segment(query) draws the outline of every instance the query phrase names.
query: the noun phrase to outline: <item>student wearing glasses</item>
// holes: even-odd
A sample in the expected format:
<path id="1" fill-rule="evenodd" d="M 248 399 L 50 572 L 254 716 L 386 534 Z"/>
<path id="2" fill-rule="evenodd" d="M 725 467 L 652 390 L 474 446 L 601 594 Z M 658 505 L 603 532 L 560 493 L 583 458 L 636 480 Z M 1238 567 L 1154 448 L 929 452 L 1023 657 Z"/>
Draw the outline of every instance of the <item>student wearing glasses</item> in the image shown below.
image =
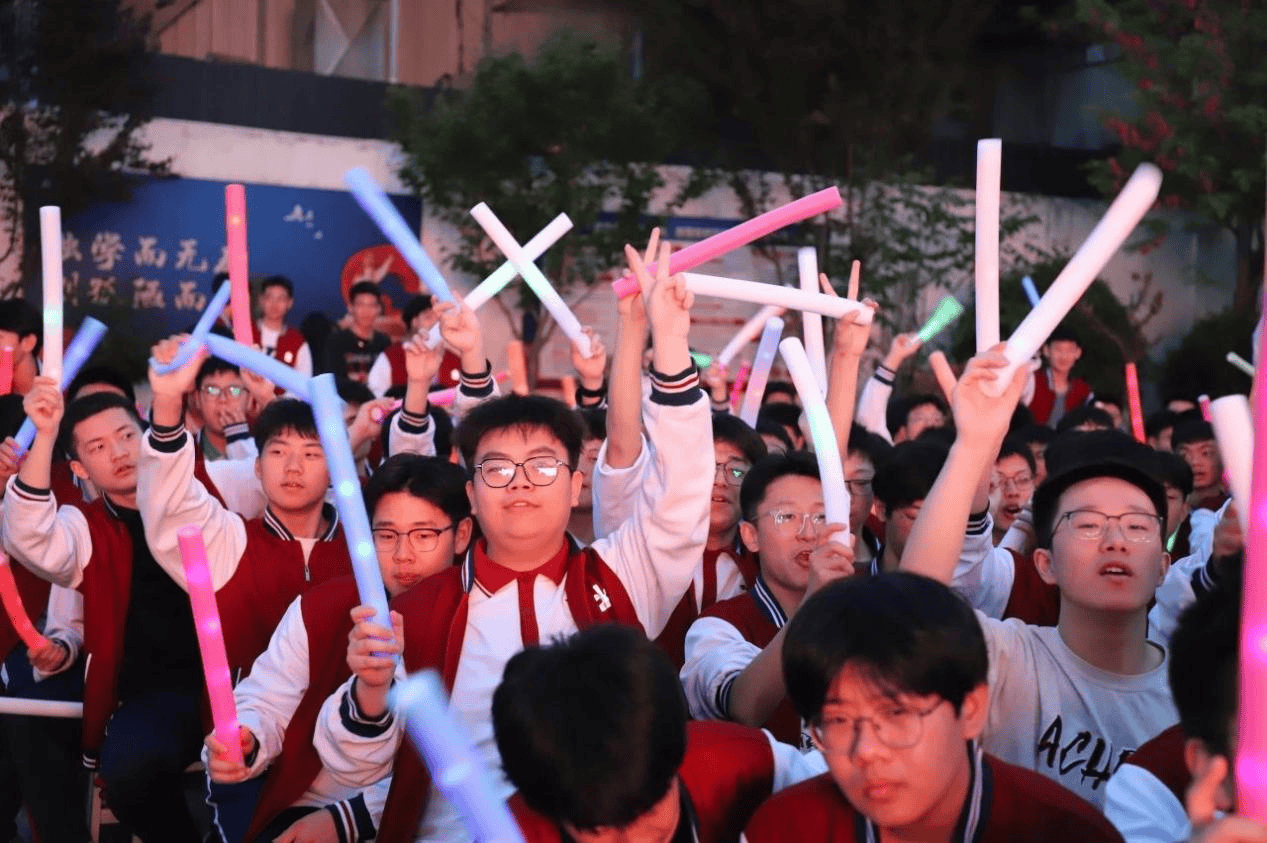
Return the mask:
<path id="1" fill-rule="evenodd" d="M 983 751 L 978 742 L 990 719 L 987 642 L 971 609 L 944 585 L 920 576 L 898 572 L 833 582 L 813 596 L 790 623 L 784 645 L 783 668 L 789 695 L 826 760 L 828 772 L 779 792 L 758 808 L 743 836 L 750 843 L 791 840 L 875 843 L 881 841 L 1082 842 L 1118 841 L 1122 839 L 1097 809 L 1056 783 Z"/>
<path id="2" fill-rule="evenodd" d="M 217 357 L 206 357 L 198 370 L 191 399 L 192 408 L 202 420 L 202 426 L 197 435 L 197 445 L 202 459 L 208 462 L 225 459 L 252 457 L 256 456 L 247 419 L 247 409 L 250 396 L 245 382 L 237 366 Z"/>

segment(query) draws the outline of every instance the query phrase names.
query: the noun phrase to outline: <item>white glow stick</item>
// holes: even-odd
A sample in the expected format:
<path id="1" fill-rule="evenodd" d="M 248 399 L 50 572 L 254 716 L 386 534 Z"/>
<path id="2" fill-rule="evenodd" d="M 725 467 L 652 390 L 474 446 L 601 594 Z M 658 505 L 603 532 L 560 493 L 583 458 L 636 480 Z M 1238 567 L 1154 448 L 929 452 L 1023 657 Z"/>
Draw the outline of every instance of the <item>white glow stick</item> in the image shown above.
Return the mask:
<path id="1" fill-rule="evenodd" d="M 982 389 L 994 396 L 1002 395 L 1019 366 L 1026 365 L 1085 292 L 1108 261 L 1127 239 L 1141 219 L 1153 205 L 1161 185 L 1162 173 L 1155 165 L 1144 163 L 1138 167 L 1101 220 L 1043 296 L 1038 306 L 1029 313 L 1007 342 L 1005 351 L 1010 365 L 998 371 L 996 379 L 982 381 Z"/>
<path id="2" fill-rule="evenodd" d="M 60 381 L 62 368 L 63 348 L 63 283 L 62 232 L 59 206 L 44 206 L 39 209 L 41 241 L 43 294 L 43 357 L 41 375 Z"/>
<path id="3" fill-rule="evenodd" d="M 827 380 L 822 317 L 817 314 L 807 312 L 802 314 L 802 324 L 805 350 L 821 391 L 825 394 L 827 387 Z M 800 286 L 803 291 L 820 293 L 816 249 L 811 246 L 797 250 Z M 757 368 L 754 364 L 754 381 Z"/>
<path id="4" fill-rule="evenodd" d="M 536 265 L 526 255 L 523 248 L 485 203 L 480 203 L 470 211 L 471 216 L 476 220 L 493 242 L 506 256 L 565 334 L 580 350 L 585 357 L 591 356 L 591 346 L 589 338 L 583 331 L 579 321 Z"/>
<path id="5" fill-rule="evenodd" d="M 1226 358 L 1228 362 L 1247 375 L 1252 378 L 1255 376 L 1255 366 L 1247 361 L 1235 352 L 1228 352 Z"/>
<path id="6" fill-rule="evenodd" d="M 996 139 L 978 140 L 975 205 L 975 308 L 977 353 L 997 345 L 1000 340 L 999 313 L 999 243 L 1002 140 Z"/>
<path id="7" fill-rule="evenodd" d="M 857 324 L 863 325 L 870 324 L 873 317 L 872 310 L 856 300 L 770 284 L 697 274 L 683 273 L 687 289 L 696 294 L 753 303 L 778 305 L 783 307 L 816 313 L 836 319 L 856 311 L 862 314 Z"/>
<path id="8" fill-rule="evenodd" d="M 791 337 L 781 341 L 779 345 L 780 352 L 801 400 L 819 466 L 825 510 L 828 522 L 846 525 L 846 531 L 834 535 L 831 539 L 849 545 L 850 495 L 844 479 L 843 467 L 835 432 L 823 397 L 819 391 L 803 347 L 798 338 Z"/>
<path id="9" fill-rule="evenodd" d="M 463 301 L 472 311 L 476 310 L 496 295 L 518 275 L 512 262 L 506 261 L 464 297 Z M 523 246 L 523 251 L 529 260 L 536 260 L 574 226 L 567 214 L 560 214 Z"/>
<path id="10" fill-rule="evenodd" d="M 768 305 L 763 307 L 745 323 L 719 354 L 715 357 L 715 361 L 721 368 L 726 368 L 740 350 L 760 334 L 770 318 L 782 316 L 786 312 L 786 308 L 775 305 Z"/>
<path id="11" fill-rule="evenodd" d="M 1248 399 L 1243 395 L 1228 395 L 1212 401 L 1210 405 L 1212 426 L 1223 462 L 1230 492 L 1235 503 L 1243 535 L 1248 535 L 1250 511 L 1250 496 L 1254 447 L 1254 435 L 1252 415 Z"/>
<path id="12" fill-rule="evenodd" d="M 755 428 L 758 413 L 781 337 L 784 325 L 783 319 L 772 316 L 766 323 L 756 354 L 739 414 L 740 418 L 750 426 Z"/>

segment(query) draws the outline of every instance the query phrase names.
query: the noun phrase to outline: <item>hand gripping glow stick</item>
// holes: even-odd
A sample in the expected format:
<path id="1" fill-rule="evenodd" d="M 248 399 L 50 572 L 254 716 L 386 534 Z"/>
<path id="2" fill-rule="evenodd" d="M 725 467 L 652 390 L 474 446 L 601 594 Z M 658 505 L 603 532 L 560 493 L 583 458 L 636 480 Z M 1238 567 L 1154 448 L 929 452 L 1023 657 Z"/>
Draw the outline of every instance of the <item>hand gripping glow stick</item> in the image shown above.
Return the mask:
<path id="1" fill-rule="evenodd" d="M 844 203 L 837 187 L 831 187 L 789 203 L 675 252 L 670 259 L 670 274 L 675 274 L 696 268 L 715 258 L 739 248 L 777 230 L 833 209 Z M 627 297 L 639 291 L 637 279 L 631 274 L 627 274 L 612 284 L 619 299 Z M 654 278 L 657 265 L 653 263 L 647 266 L 647 270 Z"/>
<path id="2" fill-rule="evenodd" d="M 1030 304 L 1031 308 L 1036 307 L 1040 301 L 1040 297 L 1034 282 L 1030 276 L 1026 275 L 1021 280 L 1021 285 Z"/>
<path id="3" fill-rule="evenodd" d="M 5 346 L 0 351 L 0 395 L 8 395 L 12 390 L 14 363 L 14 349 L 10 346 Z"/>
<path id="4" fill-rule="evenodd" d="M 225 210 L 229 283 L 231 290 L 231 313 L 235 340 L 246 346 L 253 345 L 253 324 L 250 299 L 245 186 L 241 184 L 228 184 L 225 188 Z"/>
<path id="5" fill-rule="evenodd" d="M 41 241 L 43 294 L 43 357 L 42 374 L 55 380 L 60 380 L 63 357 L 63 287 L 64 283 L 60 208 L 56 206 L 44 206 L 39 209 Z"/>
<path id="6" fill-rule="evenodd" d="M 738 371 L 729 396 L 728 402 L 732 413 L 737 411 L 740 403 L 745 393 L 745 388 L 753 366 L 749 362 L 745 361 L 741 365 Z"/>
<path id="7" fill-rule="evenodd" d="M 1145 162 L 1137 168 L 1101 220 L 1043 296 L 1038 306 L 1029 313 L 1007 342 L 1005 352 L 1010 365 L 999 371 L 997 379 L 983 381 L 981 386 L 987 393 L 997 397 L 1008 387 L 1016 370 L 1030 360 L 1077 302 L 1107 262 L 1125 241 L 1155 200 L 1161 184 L 1161 171 L 1154 165 Z"/>
<path id="8" fill-rule="evenodd" d="M 83 704 L 79 702 L 40 700 L 15 697 L 0 697 L 0 714 L 30 716 L 65 718 L 81 718 L 83 714 Z"/>
<path id="9" fill-rule="evenodd" d="M 816 313 L 838 319 L 845 314 L 857 311 L 861 312 L 859 324 L 870 324 L 873 316 L 872 310 L 856 300 L 800 289 L 687 272 L 683 274 L 687 289 L 696 294 L 759 304 L 778 305 L 782 307 Z"/>
<path id="10" fill-rule="evenodd" d="M 827 522 L 846 525 L 846 530 L 830 537 L 836 541 L 849 545 L 850 494 L 844 480 L 843 467 L 835 432 L 823 396 L 817 390 L 809 364 L 799 339 L 792 337 L 780 341 L 779 349 L 802 402 L 819 467 Z"/>
<path id="11" fill-rule="evenodd" d="M 386 591 L 372 539 L 372 533 L 342 413 L 342 403 L 337 395 L 334 376 L 327 373 L 312 378 L 310 384 L 311 399 L 318 433 L 324 450 L 335 498 L 335 503 L 348 545 L 353 571 L 361 601 L 375 610 L 374 622 L 391 630 Z"/>
<path id="12" fill-rule="evenodd" d="M 807 312 L 802 314 L 802 324 L 805 350 L 822 392 L 827 392 L 827 376 L 823 332 L 823 321 L 820 315 Z M 819 294 L 819 278 L 816 251 L 812 246 L 798 250 L 798 269 L 801 290 Z"/>
<path id="13" fill-rule="evenodd" d="M 382 424 L 389 415 L 399 409 L 404 403 L 400 400 L 396 400 L 387 408 L 376 406 L 371 408 L 369 414 L 372 421 L 376 424 Z"/>
<path id="14" fill-rule="evenodd" d="M 393 708 L 403 715 L 406 732 L 428 767 L 434 784 L 458 809 L 464 818 L 470 839 L 479 843 L 523 843 L 523 836 L 505 801 L 496 795 L 492 775 L 477 752 L 466 728 L 451 711 L 442 681 L 435 671 L 425 670 L 411 675 L 397 685 L 391 693 Z"/>
<path id="15" fill-rule="evenodd" d="M 1254 431 L 1248 398 L 1242 395 L 1228 395 L 1215 400 L 1210 405 L 1210 421 L 1215 433 L 1216 442 L 1225 467 L 1225 478 L 1238 513 L 1243 535 L 1248 535 L 1250 516 L 1251 475 L 1253 470 L 1253 455 L 1255 450 Z"/>
<path id="16" fill-rule="evenodd" d="M 168 374 L 182 367 L 191 360 L 201 347 L 220 314 L 229 303 L 231 296 L 231 283 L 225 282 L 216 292 L 203 311 L 190 335 L 178 350 L 172 361 L 165 364 L 160 363 L 151 357 L 148 364 L 159 374 Z M 247 346 L 252 345 L 249 340 Z"/>
<path id="17" fill-rule="evenodd" d="M 309 400 L 310 392 L 310 381 L 290 366 L 275 358 L 258 350 L 217 334 L 208 334 L 205 338 L 205 344 L 211 354 L 237 366 L 254 372 L 274 384 L 302 399 Z"/>
<path id="18" fill-rule="evenodd" d="M 743 325 L 737 333 L 716 357 L 715 360 L 720 367 L 725 369 L 741 349 L 761 333 L 770 318 L 782 316 L 786 312 L 786 308 L 774 305 L 768 305 L 763 307 Z"/>
<path id="19" fill-rule="evenodd" d="M 458 387 L 450 387 L 445 389 L 435 390 L 428 393 L 428 403 L 433 406 L 447 406 L 453 404 L 456 398 Z M 499 372 L 494 377 L 499 384 L 505 381 L 509 378 L 509 372 Z"/>
<path id="20" fill-rule="evenodd" d="M 105 325 L 91 317 L 86 317 L 70 343 L 66 348 L 62 363 L 61 377 L 59 387 L 64 392 L 103 339 L 107 329 Z M 23 423 L 15 437 L 19 454 L 24 454 L 29 450 L 36 434 L 35 424 L 28 418 Z"/>
<path id="21" fill-rule="evenodd" d="M 917 334 L 921 344 L 926 344 L 953 322 L 963 313 L 964 309 L 961 303 L 953 297 L 948 295 L 941 300 L 928 320 Z"/>
<path id="22" fill-rule="evenodd" d="M 591 356 L 590 338 L 583 332 L 581 324 L 544 275 L 508 230 L 485 203 L 480 203 L 469 212 L 497 247 L 503 252 L 568 338 L 577 345 L 585 357 Z"/>
<path id="23" fill-rule="evenodd" d="M 1262 716 L 1267 709 L 1267 434 L 1263 422 L 1267 417 L 1267 367 L 1259 367 L 1252 387 L 1254 418 L 1257 425 L 1253 450 L 1248 529 L 1246 533 L 1241 620 L 1237 743 L 1235 767 L 1237 812 L 1258 820 L 1267 820 L 1267 717 Z"/>
<path id="24" fill-rule="evenodd" d="M 478 285 L 463 297 L 464 303 L 473 311 L 477 309 L 491 299 L 518 275 L 511 261 L 506 261 Z M 531 239 L 523 245 L 523 251 L 529 260 L 535 261 L 567 232 L 574 226 L 567 214 L 559 214 L 556 218 Z"/>
<path id="25" fill-rule="evenodd" d="M 437 301 L 452 302 L 454 298 L 443 276 L 427 254 L 418 239 L 382 189 L 364 168 L 355 168 L 345 173 L 344 180 L 358 202 L 404 259 L 424 282 Z"/>
<path id="26" fill-rule="evenodd" d="M 952 401 L 953 391 L 957 380 L 944 352 L 938 350 L 929 354 L 929 363 L 935 378 L 949 406 Z"/>
<path id="27" fill-rule="evenodd" d="M 13 575 L 8 557 L 0 551 L 0 601 L 14 629 L 30 651 L 36 650 L 48 646 L 48 640 L 35 629 L 25 609 Z"/>
<path id="28" fill-rule="evenodd" d="M 776 355 L 784 326 L 783 320 L 777 317 L 771 317 L 767 322 L 757 350 L 739 414 L 740 418 L 751 427 L 755 428 L 758 413 L 768 380 L 770 371 Z"/>
<path id="29" fill-rule="evenodd" d="M 211 579 L 201 529 L 198 525 L 187 525 L 176 532 L 198 640 L 216 737 L 224 746 L 231 762 L 243 763 L 238 721 L 220 616 Z"/>
<path id="30" fill-rule="evenodd" d="M 1137 441 L 1143 443 L 1147 441 L 1144 422 L 1140 389 L 1137 367 L 1134 362 L 1126 362 L 1124 375 L 1127 392 L 1132 432 Z"/>
<path id="31" fill-rule="evenodd" d="M 975 303 L 977 348 L 978 354 L 1000 342 L 999 316 L 999 233 L 1002 149 L 1000 139 L 978 140 L 975 205 Z"/>
<path id="32" fill-rule="evenodd" d="M 1255 367 L 1235 352 L 1228 352 L 1226 359 L 1231 364 L 1252 378 L 1255 376 Z"/>

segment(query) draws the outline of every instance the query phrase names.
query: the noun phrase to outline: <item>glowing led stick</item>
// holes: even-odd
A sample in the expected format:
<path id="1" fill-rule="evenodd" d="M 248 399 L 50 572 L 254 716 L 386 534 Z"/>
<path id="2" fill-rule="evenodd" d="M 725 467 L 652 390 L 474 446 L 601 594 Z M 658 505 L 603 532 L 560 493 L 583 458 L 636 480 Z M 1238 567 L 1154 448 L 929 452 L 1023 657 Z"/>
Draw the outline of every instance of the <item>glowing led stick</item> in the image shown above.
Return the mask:
<path id="1" fill-rule="evenodd" d="M 797 338 L 791 337 L 781 341 L 779 345 L 780 352 L 801 400 L 819 466 L 827 522 L 847 525 L 845 532 L 833 535 L 832 539 L 846 545 L 849 541 L 850 494 L 845 483 L 842 461 L 833 425 L 822 395 L 818 391 L 802 345 Z"/>
<path id="2" fill-rule="evenodd" d="M 66 349 L 63 357 L 59 387 L 64 392 L 103 339 L 107 329 L 105 325 L 91 317 L 85 317 L 81 326 Z M 24 454 L 29 450 L 36 434 L 35 424 L 28 418 L 23 423 L 15 437 L 19 454 Z"/>
<path id="3" fill-rule="evenodd" d="M 310 381 L 290 366 L 277 359 L 254 348 L 216 334 L 209 334 L 203 339 L 211 354 L 237 366 L 254 372 L 274 384 L 302 399 L 309 400 L 310 392 Z"/>
<path id="4" fill-rule="evenodd" d="M 253 323 L 251 311 L 249 281 L 249 267 L 245 187 L 241 184 L 228 184 L 225 188 L 225 210 L 229 283 L 231 290 L 231 313 L 234 337 L 237 342 L 249 347 L 254 344 Z"/>
<path id="5" fill-rule="evenodd" d="M 1267 367 L 1261 367 L 1256 374 L 1252 391 L 1254 416 L 1257 426 L 1254 439 L 1250 488 L 1248 529 L 1245 542 L 1239 672 L 1239 690 L 1235 771 L 1237 813 L 1259 820 L 1267 820 L 1267 717 L 1263 716 L 1267 708 L 1267 431 Z"/>
<path id="6" fill-rule="evenodd" d="M 789 203 L 675 252 L 670 259 L 670 274 L 675 274 L 696 268 L 722 255 L 744 246 L 768 234 L 792 224 L 833 209 L 844 203 L 837 187 L 831 187 Z M 618 298 L 628 297 L 639 291 L 637 279 L 630 273 L 612 283 Z M 651 276 L 655 276 L 656 264 L 652 263 L 646 267 Z"/>
<path id="7" fill-rule="evenodd" d="M 518 275 L 511 261 L 506 261 L 463 298 L 465 304 L 474 311 L 491 299 Z M 523 245 L 523 251 L 529 260 L 535 261 L 567 232 L 574 226 L 567 214 L 559 214 L 556 218 L 531 239 Z"/>
<path id="8" fill-rule="evenodd" d="M 520 244 L 485 203 L 480 203 L 469 212 L 493 242 L 505 255 L 557 323 L 563 332 L 581 351 L 584 357 L 590 357 L 591 349 L 589 337 L 585 334 L 579 321 L 533 261 L 529 258 Z"/>
<path id="9" fill-rule="evenodd" d="M 945 296 L 938 304 L 925 325 L 920 330 L 917 335 L 921 344 L 926 344 L 958 318 L 964 311 L 962 304 L 952 296 Z"/>
<path id="10" fill-rule="evenodd" d="M 1030 276 L 1026 275 L 1021 280 L 1021 285 L 1030 304 L 1031 308 L 1036 307 L 1040 301 L 1040 297 L 1034 282 Z"/>
<path id="11" fill-rule="evenodd" d="M 390 414 L 399 409 L 404 402 L 400 400 L 395 400 L 389 407 L 385 408 L 377 406 L 371 408 L 369 414 L 372 421 L 376 424 L 382 424 Z"/>
<path id="12" fill-rule="evenodd" d="M 43 357 L 41 374 L 56 380 L 60 380 L 63 357 L 63 287 L 64 283 L 60 208 L 56 206 L 43 206 L 39 210 L 41 241 L 43 296 Z"/>
<path id="13" fill-rule="evenodd" d="M 783 320 L 777 317 L 772 317 L 767 322 L 757 349 L 748 383 L 743 398 L 739 414 L 740 418 L 750 426 L 755 428 L 757 417 L 773 363 L 776 355 L 784 326 Z"/>
<path id="14" fill-rule="evenodd" d="M 1124 371 L 1125 383 L 1127 391 L 1132 433 L 1137 441 L 1143 443 L 1147 441 L 1144 422 L 1140 389 L 1137 367 L 1134 362 L 1126 362 Z"/>
<path id="15" fill-rule="evenodd" d="M 439 270 L 430 258 L 416 236 L 382 189 L 364 168 L 355 168 L 345 173 L 344 180 L 358 202 L 404 259 L 424 282 L 436 300 L 446 302 L 454 301 L 454 297 Z"/>
<path id="16" fill-rule="evenodd" d="M 754 316 L 749 319 L 716 357 L 715 360 L 720 367 L 725 369 L 742 348 L 759 335 L 770 318 L 781 316 L 786 312 L 786 308 L 775 305 L 768 305 L 761 308 Z"/>
<path id="17" fill-rule="evenodd" d="M 464 818 L 471 839 L 480 843 L 523 843 L 523 837 L 505 801 L 496 795 L 493 776 L 477 752 L 466 728 L 451 711 L 442 681 L 435 671 L 426 670 L 410 675 L 391 691 L 393 708 L 403 716 L 406 733 L 426 763 L 436 787 L 456 806 Z"/>
<path id="18" fill-rule="evenodd" d="M 1207 395 L 1203 394 L 1198 396 L 1198 404 L 1203 420 L 1211 423 L 1212 417 L 1211 398 Z"/>
<path id="19" fill-rule="evenodd" d="M 192 359 L 201 347 L 220 314 L 229 303 L 231 296 L 231 285 L 226 281 L 215 293 L 204 309 L 192 332 L 169 363 L 163 364 L 150 357 L 149 365 L 159 374 L 168 374 L 182 367 Z M 252 345 L 248 341 L 247 346 Z"/>
<path id="20" fill-rule="evenodd" d="M 1027 364 L 1081 297 L 1107 262 L 1121 246 L 1156 199 L 1162 180 L 1161 171 L 1154 165 L 1145 162 L 1137 168 L 1104 216 L 1043 296 L 1038 306 L 1032 309 L 1007 342 L 1005 352 L 1010 365 L 999 371 L 996 379 L 982 381 L 981 388 L 991 395 L 1000 396 L 1010 383 L 1016 370 Z"/>
<path id="21" fill-rule="evenodd" d="M 695 365 L 701 370 L 705 369 L 712 364 L 713 360 L 711 356 L 701 352 L 691 351 L 690 355 Z"/>
<path id="22" fill-rule="evenodd" d="M 236 707 L 234 702 L 231 676 L 226 654 L 220 617 L 211 580 L 201 528 L 195 524 L 179 528 L 177 535 L 195 626 L 216 737 L 224 746 L 230 761 L 241 764 L 243 760 Z"/>
<path id="23" fill-rule="evenodd" d="M 806 312 L 801 315 L 805 350 L 821 390 L 825 393 L 827 388 L 827 378 L 822 319 L 821 315 Z M 798 250 L 798 269 L 801 290 L 815 293 L 819 293 L 819 275 L 815 248 L 809 247 Z"/>
<path id="24" fill-rule="evenodd" d="M 5 346 L 0 351 L 0 395 L 8 395 L 12 390 L 14 366 L 14 349 L 10 346 Z"/>
<path id="25" fill-rule="evenodd" d="M 310 382 L 311 401 L 318 433 L 324 451 L 334 493 L 334 500 L 347 543 L 360 600 L 375 610 L 374 622 L 391 630 L 386 590 L 379 567 L 368 517 L 342 413 L 342 403 L 337 394 L 334 375 L 327 373 L 312 378 Z"/>
<path id="26" fill-rule="evenodd" d="M 1002 149 L 1000 139 L 978 140 L 975 205 L 975 303 L 977 348 L 978 354 L 1000 342 L 999 314 L 999 233 Z"/>
<path id="27" fill-rule="evenodd" d="M 953 391 L 957 381 L 952 368 L 943 352 L 939 350 L 929 354 L 929 363 L 935 378 L 949 406 L 952 401 Z"/>
<path id="28" fill-rule="evenodd" d="M 732 390 L 729 397 L 729 405 L 732 412 L 736 412 L 745 393 L 744 391 L 753 366 L 745 360 L 741 365 L 732 386 Z"/>
<path id="29" fill-rule="evenodd" d="M 14 629 L 30 651 L 48 646 L 48 640 L 36 630 L 24 608 L 7 556 L 0 551 L 0 601 Z"/>
<path id="30" fill-rule="evenodd" d="M 694 294 L 767 305 L 773 305 L 815 313 L 838 319 L 845 314 L 857 311 L 861 312 L 859 324 L 870 324 L 873 314 L 870 308 L 855 300 L 818 292 L 763 283 L 685 272 L 683 276 L 688 290 Z"/>
<path id="31" fill-rule="evenodd" d="M 1225 467 L 1225 478 L 1238 513 L 1243 535 L 1248 535 L 1251 513 L 1250 500 L 1253 457 L 1255 450 L 1254 430 L 1249 401 L 1245 395 L 1228 395 L 1212 401 L 1210 405 L 1210 421 L 1215 433 L 1216 442 Z"/>
<path id="32" fill-rule="evenodd" d="M 1226 359 L 1231 364 L 1252 378 L 1255 376 L 1255 367 L 1235 352 L 1228 352 Z"/>

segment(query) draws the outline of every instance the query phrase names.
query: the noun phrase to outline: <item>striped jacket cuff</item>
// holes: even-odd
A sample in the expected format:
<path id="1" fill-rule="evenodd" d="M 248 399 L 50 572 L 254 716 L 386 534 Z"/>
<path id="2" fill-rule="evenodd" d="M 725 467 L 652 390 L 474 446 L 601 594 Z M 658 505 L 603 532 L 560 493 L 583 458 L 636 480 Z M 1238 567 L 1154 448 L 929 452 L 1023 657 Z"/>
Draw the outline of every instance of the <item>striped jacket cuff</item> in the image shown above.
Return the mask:
<path id="1" fill-rule="evenodd" d="M 430 416 L 427 412 L 420 415 L 411 413 L 402 409 L 400 412 L 398 425 L 402 432 L 416 435 L 425 433 L 429 430 L 431 422 Z"/>
<path id="2" fill-rule="evenodd" d="M 487 397 L 493 393 L 494 385 L 491 363 L 487 361 L 484 371 L 477 373 L 469 373 L 465 371 L 460 371 L 460 390 L 468 396 L 478 398 Z"/>
<path id="3" fill-rule="evenodd" d="M 354 798 L 323 806 L 333 817 L 339 843 L 357 843 L 375 838 L 377 832 L 362 794 L 357 794 Z"/>
<path id="4" fill-rule="evenodd" d="M 386 709 L 383 714 L 375 718 L 363 714 L 356 705 L 355 697 L 356 679 L 343 695 L 340 705 L 340 717 L 343 725 L 350 733 L 359 737 L 368 738 L 378 737 L 385 733 L 393 722 L 392 712 L 390 708 Z"/>
<path id="5" fill-rule="evenodd" d="M 673 375 L 661 373 L 652 368 L 650 372 L 651 386 L 651 400 L 656 403 L 671 406 L 683 406 L 695 403 L 701 397 L 701 393 L 698 369 L 693 364 L 681 372 Z"/>
<path id="6" fill-rule="evenodd" d="M 162 426 L 152 423 L 149 434 L 151 445 L 158 451 L 168 453 L 174 453 L 183 447 L 187 433 L 183 422 L 173 427 Z"/>
<path id="7" fill-rule="evenodd" d="M 965 532 L 968 535 L 975 536 L 984 534 L 990 525 L 989 513 L 987 509 L 986 511 L 979 513 L 974 513 L 970 515 Z"/>
<path id="8" fill-rule="evenodd" d="M 32 500 L 43 502 L 49 500 L 51 496 L 51 489 L 34 487 L 24 482 L 19 478 L 15 477 L 13 485 L 13 491 L 23 497 Z"/>
<path id="9" fill-rule="evenodd" d="M 250 428 L 244 420 L 243 422 L 230 424 L 225 427 L 224 431 L 226 442 L 235 442 L 250 438 Z"/>

